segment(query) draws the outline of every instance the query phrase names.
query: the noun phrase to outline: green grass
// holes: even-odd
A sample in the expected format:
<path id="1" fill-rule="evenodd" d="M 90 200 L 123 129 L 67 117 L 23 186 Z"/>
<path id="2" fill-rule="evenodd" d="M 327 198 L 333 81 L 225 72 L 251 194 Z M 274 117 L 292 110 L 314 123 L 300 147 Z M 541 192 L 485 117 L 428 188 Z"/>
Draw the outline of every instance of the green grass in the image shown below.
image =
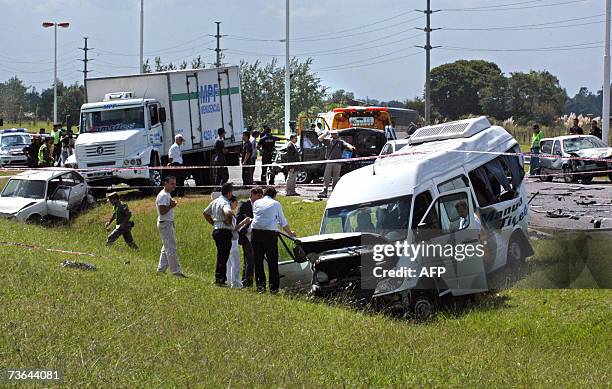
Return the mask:
<path id="1" fill-rule="evenodd" d="M 319 387 L 498 386 L 601 387 L 610 386 L 612 294 L 609 290 L 583 289 L 549 290 L 530 289 L 530 280 L 520 281 L 516 288 L 484 296 L 462 308 L 439 313 L 432 321 L 420 324 L 283 293 L 275 296 L 213 287 L 214 248 L 209 229 L 200 216 L 206 204 L 203 199 L 187 198 L 177 208 L 177 235 L 182 267 L 191 278 L 185 280 L 155 273 L 160 243 L 154 224 L 153 199 L 131 201 L 136 223 L 135 237 L 141 248 L 138 252 L 129 251 L 121 240 L 112 249 L 104 246 L 105 232 L 102 224 L 111 213 L 108 204 L 90 211 L 69 225 L 44 228 L 0 220 L 0 240 L 93 253 L 92 258 L 0 245 L 0 303 L 3 311 L 0 321 L 0 366 L 59 368 L 65 372 L 67 386 L 124 387 Z M 304 203 L 291 199 L 281 199 L 292 226 L 302 236 L 317 232 L 324 203 Z M 536 262 L 542 262 L 533 274 L 546 274 L 548 263 L 562 248 L 546 242 L 536 242 Z M 94 273 L 60 268 L 59 263 L 65 259 L 88 261 L 99 267 Z"/>
<path id="2" fill-rule="evenodd" d="M 27 128 L 30 132 L 34 133 L 38 133 L 40 128 L 46 128 L 46 133 L 50 133 L 52 129 L 53 125 L 52 121 L 46 122 L 48 121 L 31 121 L 23 120 L 25 121 L 14 123 L 10 123 L 5 121 L 3 126 L 0 127 L 0 129 L 23 128 Z"/>

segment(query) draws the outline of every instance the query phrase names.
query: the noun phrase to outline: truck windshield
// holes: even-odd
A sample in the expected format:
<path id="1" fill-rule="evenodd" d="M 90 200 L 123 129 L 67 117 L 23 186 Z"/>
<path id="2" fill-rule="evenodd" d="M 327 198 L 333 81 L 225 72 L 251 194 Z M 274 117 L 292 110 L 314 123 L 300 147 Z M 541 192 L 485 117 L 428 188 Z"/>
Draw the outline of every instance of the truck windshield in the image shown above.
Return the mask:
<path id="1" fill-rule="evenodd" d="M 40 199 L 45 197 L 45 181 L 35 181 L 16 179 L 11 179 L 7 184 L 1 194 L 0 197 L 19 197 L 35 199 Z"/>
<path id="2" fill-rule="evenodd" d="M 125 130 L 132 129 L 144 128 L 144 107 L 134 107 L 136 108 L 116 109 L 92 112 L 86 112 L 82 114 L 81 123 L 81 133 L 104 132 Z"/>
<path id="3" fill-rule="evenodd" d="M 406 237 L 410 212 L 411 196 L 406 196 L 397 198 L 343 207 L 326 209 L 322 225 L 322 234 L 349 232 L 365 232 L 376 233 L 386 237 L 392 236 L 397 239 L 402 239 Z"/>

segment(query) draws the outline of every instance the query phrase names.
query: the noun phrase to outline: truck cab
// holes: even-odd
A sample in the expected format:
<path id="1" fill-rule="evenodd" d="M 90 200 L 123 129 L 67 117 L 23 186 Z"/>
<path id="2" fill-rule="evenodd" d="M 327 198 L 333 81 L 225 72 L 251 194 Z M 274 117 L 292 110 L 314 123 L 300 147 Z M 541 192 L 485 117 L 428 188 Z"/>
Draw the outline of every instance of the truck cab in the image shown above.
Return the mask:
<path id="1" fill-rule="evenodd" d="M 161 175 L 159 171 L 146 168 L 160 166 L 160 150 L 162 146 L 163 125 L 166 120 L 165 108 L 155 99 L 136 98 L 133 92 L 116 92 L 106 94 L 104 101 L 84 104 L 81 109 L 80 126 L 80 134 L 76 141 L 74 159 L 68 162 L 83 171 L 87 181 L 106 180 L 115 181 L 137 181 L 157 186 L 161 185 Z"/>

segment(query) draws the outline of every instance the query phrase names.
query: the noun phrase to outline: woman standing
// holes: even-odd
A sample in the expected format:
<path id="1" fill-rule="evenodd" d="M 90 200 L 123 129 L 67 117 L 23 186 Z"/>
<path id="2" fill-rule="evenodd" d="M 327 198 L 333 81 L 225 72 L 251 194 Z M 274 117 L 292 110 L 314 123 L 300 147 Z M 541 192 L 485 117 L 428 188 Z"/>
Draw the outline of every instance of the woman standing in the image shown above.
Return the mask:
<path id="1" fill-rule="evenodd" d="M 247 217 L 238 224 L 236 224 L 236 218 L 235 214 L 232 218 L 232 241 L 230 253 L 227 264 L 226 276 L 228 285 L 231 288 L 242 288 L 243 286 L 240 275 L 240 256 L 238 244 L 239 236 L 239 231 L 244 228 L 248 228 L 248 226 L 251 222 L 251 218 Z M 229 200 L 232 211 L 234 215 L 238 207 L 238 202 L 236 197 L 232 195 L 232 196 Z"/>

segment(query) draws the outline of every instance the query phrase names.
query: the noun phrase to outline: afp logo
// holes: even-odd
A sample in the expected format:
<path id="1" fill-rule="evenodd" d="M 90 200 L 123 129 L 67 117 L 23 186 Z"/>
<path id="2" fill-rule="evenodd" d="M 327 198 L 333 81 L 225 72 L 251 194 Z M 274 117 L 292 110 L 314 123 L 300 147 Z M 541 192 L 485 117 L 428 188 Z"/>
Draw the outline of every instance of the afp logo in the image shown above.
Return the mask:
<path id="1" fill-rule="evenodd" d="M 216 102 L 216 97 L 220 95 L 219 84 L 209 84 L 207 85 L 200 85 L 200 102 L 201 104 L 213 102 Z"/>

